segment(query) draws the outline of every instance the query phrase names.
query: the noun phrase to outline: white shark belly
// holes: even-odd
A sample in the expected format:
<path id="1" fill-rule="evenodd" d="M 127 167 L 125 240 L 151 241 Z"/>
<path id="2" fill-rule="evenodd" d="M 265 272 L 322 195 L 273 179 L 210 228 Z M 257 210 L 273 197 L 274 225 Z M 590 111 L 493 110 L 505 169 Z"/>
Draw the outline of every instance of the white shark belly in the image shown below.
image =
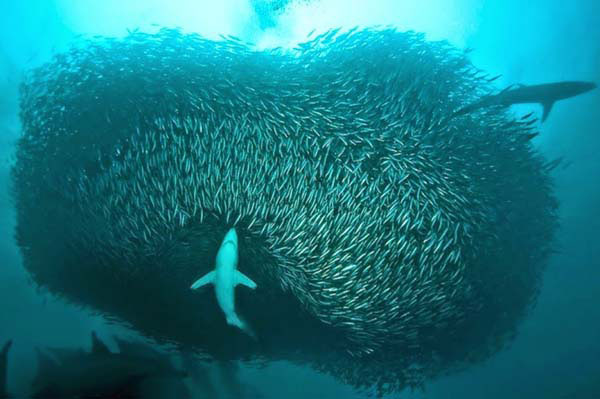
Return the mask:
<path id="1" fill-rule="evenodd" d="M 215 284 L 215 293 L 217 301 L 221 309 L 226 316 L 235 313 L 235 304 L 234 287 L 232 283 L 228 284 Z"/>

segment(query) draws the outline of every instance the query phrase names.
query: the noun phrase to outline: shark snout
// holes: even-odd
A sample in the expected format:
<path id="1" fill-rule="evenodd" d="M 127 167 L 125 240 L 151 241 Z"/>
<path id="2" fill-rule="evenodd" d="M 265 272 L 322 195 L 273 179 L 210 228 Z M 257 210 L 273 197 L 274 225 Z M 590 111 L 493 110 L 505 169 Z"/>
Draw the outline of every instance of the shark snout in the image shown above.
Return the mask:
<path id="1" fill-rule="evenodd" d="M 235 228 L 231 228 L 226 234 L 222 242 L 223 244 L 230 243 L 234 244 L 237 248 L 238 239 L 237 234 Z"/>
<path id="2" fill-rule="evenodd" d="M 597 88 L 597 84 L 594 82 L 580 81 L 582 82 L 572 82 L 573 94 L 574 95 L 582 94 Z"/>

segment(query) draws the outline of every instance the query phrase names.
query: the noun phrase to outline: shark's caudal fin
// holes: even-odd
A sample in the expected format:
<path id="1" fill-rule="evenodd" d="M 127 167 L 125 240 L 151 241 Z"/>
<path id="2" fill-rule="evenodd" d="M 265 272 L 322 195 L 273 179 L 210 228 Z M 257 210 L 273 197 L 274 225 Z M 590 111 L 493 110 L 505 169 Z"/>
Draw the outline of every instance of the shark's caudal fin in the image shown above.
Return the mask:
<path id="1" fill-rule="evenodd" d="M 550 101 L 552 102 L 546 102 L 542 103 L 543 109 L 543 113 L 542 120 L 540 121 L 544 122 L 547 118 L 554 104 L 554 101 Z"/>
<path id="2" fill-rule="evenodd" d="M 9 396 L 6 390 L 7 380 L 7 375 L 8 353 L 12 344 L 12 340 L 9 340 L 3 347 L 0 353 L 0 398 L 8 398 Z"/>
<path id="3" fill-rule="evenodd" d="M 245 324 L 235 313 L 231 313 L 226 315 L 227 323 L 230 325 L 235 326 L 243 330 L 244 330 L 245 326 Z"/>
<path id="4" fill-rule="evenodd" d="M 214 283 L 215 276 L 215 272 L 214 270 L 210 272 L 209 272 L 192 284 L 191 289 L 196 289 L 200 287 L 210 283 Z"/>
<path id="5" fill-rule="evenodd" d="M 256 340 L 256 335 L 250 326 L 245 322 L 235 313 L 231 313 L 226 315 L 227 322 L 228 324 L 239 328 L 239 329 L 243 331 L 252 338 Z"/>
<path id="6" fill-rule="evenodd" d="M 246 286 L 254 290 L 257 286 L 257 284 L 248 277 L 242 273 L 238 270 L 237 269 L 234 277 L 235 281 L 234 284 L 236 285 L 241 284 Z"/>

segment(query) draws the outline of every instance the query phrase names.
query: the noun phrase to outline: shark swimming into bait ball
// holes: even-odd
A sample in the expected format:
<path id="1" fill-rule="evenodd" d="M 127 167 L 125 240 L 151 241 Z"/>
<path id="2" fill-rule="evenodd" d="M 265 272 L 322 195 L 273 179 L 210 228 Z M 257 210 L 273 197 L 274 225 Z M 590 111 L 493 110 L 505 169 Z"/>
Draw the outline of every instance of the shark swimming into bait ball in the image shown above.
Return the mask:
<path id="1" fill-rule="evenodd" d="M 241 284 L 253 289 L 257 287 L 256 283 L 242 273 L 237 269 L 238 257 L 238 238 L 235 228 L 231 228 L 226 234 L 217 253 L 215 270 L 206 274 L 195 282 L 190 289 L 197 289 L 211 282 L 214 286 L 217 301 L 226 318 L 228 324 L 239 328 L 251 336 L 255 335 L 246 323 L 240 319 L 235 310 L 235 294 L 234 290 L 236 285 Z"/>

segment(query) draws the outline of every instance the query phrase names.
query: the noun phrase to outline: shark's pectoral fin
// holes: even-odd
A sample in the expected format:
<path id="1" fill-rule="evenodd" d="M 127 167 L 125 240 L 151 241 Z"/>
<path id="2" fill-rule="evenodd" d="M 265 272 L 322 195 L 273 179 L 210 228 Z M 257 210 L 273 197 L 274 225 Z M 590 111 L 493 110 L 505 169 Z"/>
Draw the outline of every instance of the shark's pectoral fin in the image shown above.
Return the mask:
<path id="1" fill-rule="evenodd" d="M 544 122 L 547 118 L 554 104 L 554 101 L 550 101 L 552 102 L 548 102 L 542 103 L 543 109 L 543 113 L 542 120 L 540 121 Z"/>
<path id="2" fill-rule="evenodd" d="M 215 271 L 211 271 L 196 281 L 191 287 L 191 289 L 196 289 L 202 286 L 210 283 L 214 283 L 215 277 Z"/>
<path id="3" fill-rule="evenodd" d="M 246 286 L 252 289 L 255 289 L 258 285 L 249 278 L 242 273 L 240 271 L 236 270 L 235 277 L 235 282 L 234 280 L 235 285 L 241 284 Z"/>

